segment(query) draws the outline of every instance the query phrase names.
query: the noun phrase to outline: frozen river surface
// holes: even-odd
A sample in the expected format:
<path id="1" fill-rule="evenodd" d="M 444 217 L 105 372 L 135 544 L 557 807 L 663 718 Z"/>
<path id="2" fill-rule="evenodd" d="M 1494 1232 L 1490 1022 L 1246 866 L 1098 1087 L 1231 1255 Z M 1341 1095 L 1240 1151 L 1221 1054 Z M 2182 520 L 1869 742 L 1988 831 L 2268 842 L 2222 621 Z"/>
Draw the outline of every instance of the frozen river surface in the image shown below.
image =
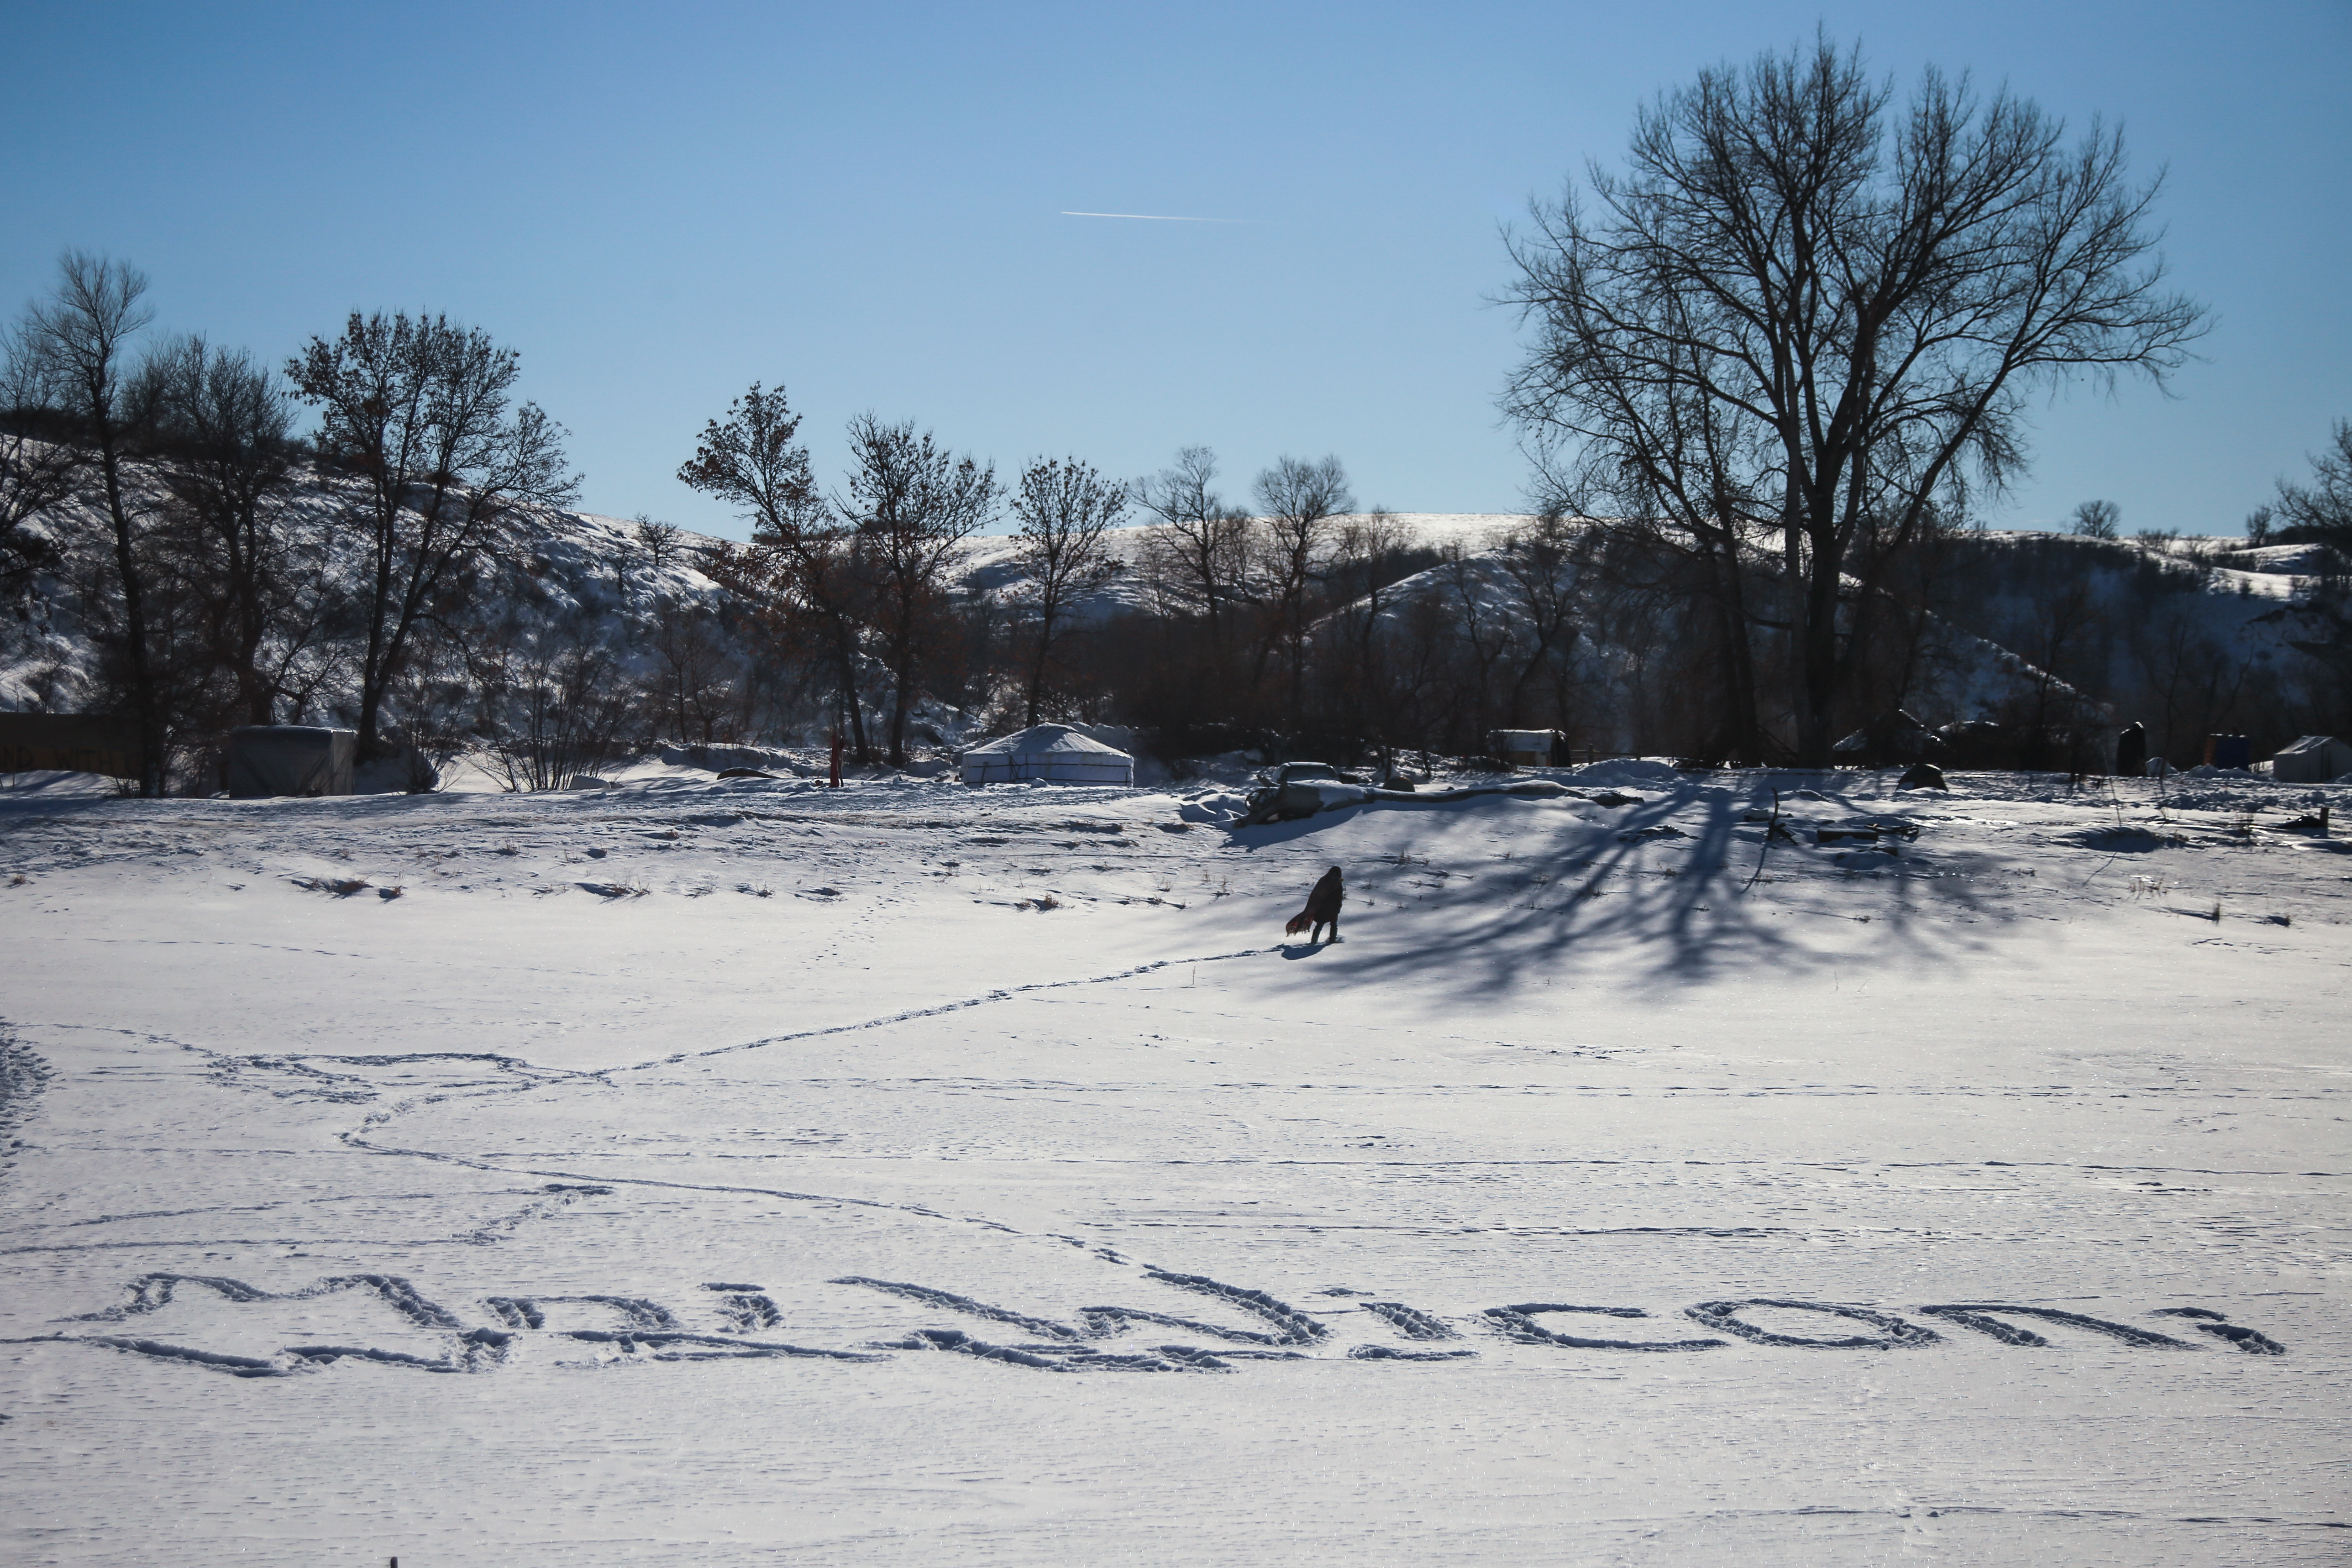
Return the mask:
<path id="1" fill-rule="evenodd" d="M 2324 1564 L 2352 1558 L 2352 1327 L 2347 1318 L 2352 861 L 2344 840 L 2287 830 L 2284 791 L 2071 797 L 2047 782 L 1968 775 L 1949 797 L 1896 793 L 1873 774 L 1373 807 L 1240 831 L 1186 819 L 1181 793 L 747 783 L 556 796 L 250 802 L 0 800 L 0 1556 L 12 1563 L 1160 1563 Z M 1344 942 L 1313 948 L 1281 929 L 1331 864 L 1349 879 Z"/>

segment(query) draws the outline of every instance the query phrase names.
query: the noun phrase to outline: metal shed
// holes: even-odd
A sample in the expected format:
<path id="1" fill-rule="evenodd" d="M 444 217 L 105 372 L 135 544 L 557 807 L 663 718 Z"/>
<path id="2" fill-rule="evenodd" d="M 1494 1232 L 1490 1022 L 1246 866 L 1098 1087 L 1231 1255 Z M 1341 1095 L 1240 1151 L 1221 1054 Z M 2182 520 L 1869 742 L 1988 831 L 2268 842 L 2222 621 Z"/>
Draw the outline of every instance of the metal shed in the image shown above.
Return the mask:
<path id="1" fill-rule="evenodd" d="M 2352 745 L 2333 736 L 2304 736 L 2273 755 L 2272 778 L 2278 782 L 2310 783 L 2326 782 L 2352 773 Z"/>

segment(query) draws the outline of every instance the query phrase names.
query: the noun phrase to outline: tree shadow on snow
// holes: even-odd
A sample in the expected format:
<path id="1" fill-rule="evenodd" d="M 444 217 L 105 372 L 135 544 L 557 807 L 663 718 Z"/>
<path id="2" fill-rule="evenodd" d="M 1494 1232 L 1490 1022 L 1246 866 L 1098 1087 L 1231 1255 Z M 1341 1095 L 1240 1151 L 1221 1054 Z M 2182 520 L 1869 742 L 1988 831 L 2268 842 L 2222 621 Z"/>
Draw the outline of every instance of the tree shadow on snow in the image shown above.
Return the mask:
<path id="1" fill-rule="evenodd" d="M 1882 869 L 1852 872 L 1834 863 L 1839 849 L 1814 844 L 1810 821 L 1894 815 L 1885 800 L 1856 800 L 1826 789 L 1793 827 L 1784 798 L 1782 824 L 1799 841 L 1774 839 L 1756 876 L 1767 826 L 1742 821 L 1750 810 L 1769 809 L 1769 786 L 1761 780 L 1679 792 L 1626 808 L 1600 821 L 1545 813 L 1512 837 L 1513 860 L 1461 872 L 1446 862 L 1448 843 L 1432 842 L 1428 861 L 1331 852 L 1349 873 L 1350 942 L 1343 972 L 1372 977 L 1406 972 L 1472 993 L 1574 970 L 1686 983 L 1766 967 L 1787 973 L 1956 961 L 1988 946 L 1977 925 L 2004 919 L 1971 886 L 1976 854 L 1938 847 L 1932 824 Z M 1458 810 L 1435 803 L 1352 808 L 1234 833 L 1234 845 L 1253 854 L 1299 847 L 1370 812 Z"/>

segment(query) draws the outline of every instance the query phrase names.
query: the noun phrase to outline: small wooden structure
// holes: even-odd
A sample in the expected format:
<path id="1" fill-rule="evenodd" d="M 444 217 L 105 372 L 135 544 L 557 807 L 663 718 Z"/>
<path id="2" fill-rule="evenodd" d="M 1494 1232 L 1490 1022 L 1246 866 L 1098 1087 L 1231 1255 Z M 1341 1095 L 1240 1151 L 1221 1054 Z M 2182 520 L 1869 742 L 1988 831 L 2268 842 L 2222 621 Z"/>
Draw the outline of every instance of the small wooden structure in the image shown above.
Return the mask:
<path id="1" fill-rule="evenodd" d="M 114 716 L 0 713 L 0 773 L 49 770 L 88 772 L 133 780 L 141 777 L 142 748 L 136 721 Z"/>

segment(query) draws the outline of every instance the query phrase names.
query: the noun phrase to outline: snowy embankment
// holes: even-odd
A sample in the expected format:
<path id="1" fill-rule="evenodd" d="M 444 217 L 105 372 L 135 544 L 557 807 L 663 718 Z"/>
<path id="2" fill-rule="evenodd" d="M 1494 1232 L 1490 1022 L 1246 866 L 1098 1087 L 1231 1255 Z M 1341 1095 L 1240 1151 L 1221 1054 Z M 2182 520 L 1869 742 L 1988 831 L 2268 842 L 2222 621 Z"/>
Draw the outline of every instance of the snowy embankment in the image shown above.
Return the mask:
<path id="1" fill-rule="evenodd" d="M 2188 800 L 2140 780 L 2073 799 L 2043 779 L 1965 775 L 1950 796 L 1894 793 L 1889 774 L 1608 784 L 1570 796 L 1381 803 L 1239 831 L 1186 820 L 1229 810 L 1214 793 L 757 781 L 564 795 L 257 802 L 0 799 L 1 1045 L 0 1544 L 11 1563 L 729 1563 L 1405 1562 L 1874 1563 L 1916 1552 L 1986 1563 L 2330 1563 L 2347 1542 L 2347 842 L 2287 824 L 2352 792 L 2199 781 Z M 1279 939 L 1317 874 L 1339 864 L 1350 888 L 1339 946 Z"/>

